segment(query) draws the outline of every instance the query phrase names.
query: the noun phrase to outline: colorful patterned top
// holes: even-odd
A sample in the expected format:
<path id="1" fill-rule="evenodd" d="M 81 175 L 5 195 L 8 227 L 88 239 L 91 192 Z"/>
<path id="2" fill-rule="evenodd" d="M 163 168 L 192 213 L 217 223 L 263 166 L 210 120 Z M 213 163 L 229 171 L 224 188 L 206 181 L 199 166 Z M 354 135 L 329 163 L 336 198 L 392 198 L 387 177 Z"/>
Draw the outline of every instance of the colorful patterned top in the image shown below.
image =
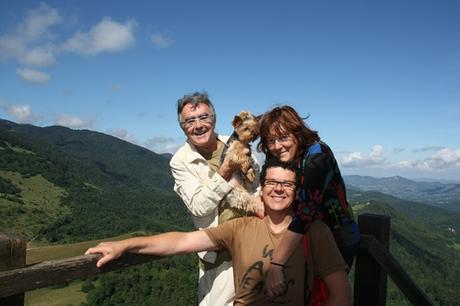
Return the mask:
<path id="1" fill-rule="evenodd" d="M 336 161 L 331 149 L 324 142 L 318 141 L 309 146 L 302 159 L 300 165 L 302 173 L 301 180 L 301 187 L 298 200 L 293 204 L 294 214 L 294 218 L 289 227 L 291 231 L 302 234 L 307 232 L 314 219 L 321 219 L 332 231 L 339 247 L 346 247 L 357 243 L 360 239 L 359 229 L 353 219 L 353 213 L 347 201 L 345 185 Z"/>

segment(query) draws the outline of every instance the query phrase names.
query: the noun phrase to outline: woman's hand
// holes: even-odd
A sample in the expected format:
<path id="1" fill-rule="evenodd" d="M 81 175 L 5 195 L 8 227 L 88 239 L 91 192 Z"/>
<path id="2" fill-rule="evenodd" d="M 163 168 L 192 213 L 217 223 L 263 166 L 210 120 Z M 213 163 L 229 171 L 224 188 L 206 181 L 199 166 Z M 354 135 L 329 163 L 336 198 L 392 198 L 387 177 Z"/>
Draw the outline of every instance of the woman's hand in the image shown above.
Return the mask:
<path id="1" fill-rule="evenodd" d="M 89 248 L 85 253 L 85 255 L 99 253 L 103 255 L 103 256 L 97 263 L 97 267 L 99 268 L 106 264 L 108 262 L 114 260 L 118 258 L 123 254 L 124 250 L 124 249 L 121 242 L 103 242 L 96 246 L 97 247 Z"/>
<path id="2" fill-rule="evenodd" d="M 266 282 L 266 294 L 269 298 L 273 298 L 277 296 L 283 292 L 285 287 L 284 274 L 283 267 L 274 265 L 270 265 L 267 275 Z"/>

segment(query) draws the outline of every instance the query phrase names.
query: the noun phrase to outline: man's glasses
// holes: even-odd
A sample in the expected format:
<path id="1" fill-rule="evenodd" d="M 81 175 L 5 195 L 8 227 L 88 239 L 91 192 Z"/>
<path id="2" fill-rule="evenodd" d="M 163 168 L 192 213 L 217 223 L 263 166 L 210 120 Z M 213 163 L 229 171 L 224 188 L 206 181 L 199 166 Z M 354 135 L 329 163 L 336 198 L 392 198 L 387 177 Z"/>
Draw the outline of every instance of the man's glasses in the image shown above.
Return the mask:
<path id="1" fill-rule="evenodd" d="M 274 189 L 279 185 L 277 184 L 281 185 L 282 188 L 286 190 L 295 190 L 296 188 L 296 182 L 292 181 L 286 180 L 281 181 L 272 179 L 266 179 L 263 186 L 271 189 Z"/>
<path id="2" fill-rule="evenodd" d="M 268 146 L 274 146 L 277 140 L 280 144 L 284 144 L 291 140 L 291 136 L 288 134 L 277 137 L 272 137 L 267 139 L 267 142 Z"/>
<path id="3" fill-rule="evenodd" d="M 203 123 L 211 123 L 214 117 L 214 115 L 213 114 L 209 114 L 205 113 L 207 114 L 203 114 L 197 117 L 189 117 L 185 119 L 186 120 L 180 122 L 183 128 L 189 128 L 193 126 L 198 122 Z"/>

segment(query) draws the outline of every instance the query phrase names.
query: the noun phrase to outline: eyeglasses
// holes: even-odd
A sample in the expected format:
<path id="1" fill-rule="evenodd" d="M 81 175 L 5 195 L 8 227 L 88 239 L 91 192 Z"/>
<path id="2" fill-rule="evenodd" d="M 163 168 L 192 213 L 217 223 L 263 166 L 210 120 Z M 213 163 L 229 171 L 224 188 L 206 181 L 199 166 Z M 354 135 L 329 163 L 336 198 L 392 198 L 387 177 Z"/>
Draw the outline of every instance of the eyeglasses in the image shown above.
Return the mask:
<path id="1" fill-rule="evenodd" d="M 288 134 L 278 137 L 272 137 L 267 139 L 267 142 L 268 146 L 274 146 L 277 140 L 280 144 L 284 144 L 292 140 L 291 136 Z"/>
<path id="2" fill-rule="evenodd" d="M 214 115 L 205 113 L 197 117 L 191 117 L 187 118 L 183 121 L 180 122 L 182 126 L 183 127 L 187 129 L 193 126 L 198 122 L 203 123 L 211 123 L 214 117 Z"/>
<path id="3" fill-rule="evenodd" d="M 264 183 L 263 187 L 267 187 L 271 189 L 274 189 L 279 185 L 277 184 L 281 185 L 282 188 L 286 190 L 292 190 L 292 191 L 296 189 L 296 182 L 287 180 L 283 180 L 283 181 L 271 179 L 266 179 L 264 182 Z"/>

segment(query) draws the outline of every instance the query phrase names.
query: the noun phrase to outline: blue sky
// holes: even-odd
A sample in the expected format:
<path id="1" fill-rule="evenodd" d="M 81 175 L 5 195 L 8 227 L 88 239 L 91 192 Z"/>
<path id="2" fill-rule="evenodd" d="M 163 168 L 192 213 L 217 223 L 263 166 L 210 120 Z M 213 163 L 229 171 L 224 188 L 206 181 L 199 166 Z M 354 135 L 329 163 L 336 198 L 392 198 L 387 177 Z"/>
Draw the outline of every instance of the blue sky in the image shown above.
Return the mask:
<path id="1" fill-rule="evenodd" d="M 455 1 L 130 1 L 0 1 L 0 118 L 41 126 L 62 125 L 78 129 L 90 129 L 113 135 L 159 152 L 173 152 L 186 139 L 176 123 L 175 103 L 183 94 L 206 90 L 216 106 L 219 133 L 230 134 L 232 116 L 244 109 L 260 114 L 278 104 L 291 104 L 302 115 L 310 115 L 308 123 L 334 151 L 344 174 L 382 176 L 399 175 L 411 178 L 460 179 L 460 3 Z"/>

